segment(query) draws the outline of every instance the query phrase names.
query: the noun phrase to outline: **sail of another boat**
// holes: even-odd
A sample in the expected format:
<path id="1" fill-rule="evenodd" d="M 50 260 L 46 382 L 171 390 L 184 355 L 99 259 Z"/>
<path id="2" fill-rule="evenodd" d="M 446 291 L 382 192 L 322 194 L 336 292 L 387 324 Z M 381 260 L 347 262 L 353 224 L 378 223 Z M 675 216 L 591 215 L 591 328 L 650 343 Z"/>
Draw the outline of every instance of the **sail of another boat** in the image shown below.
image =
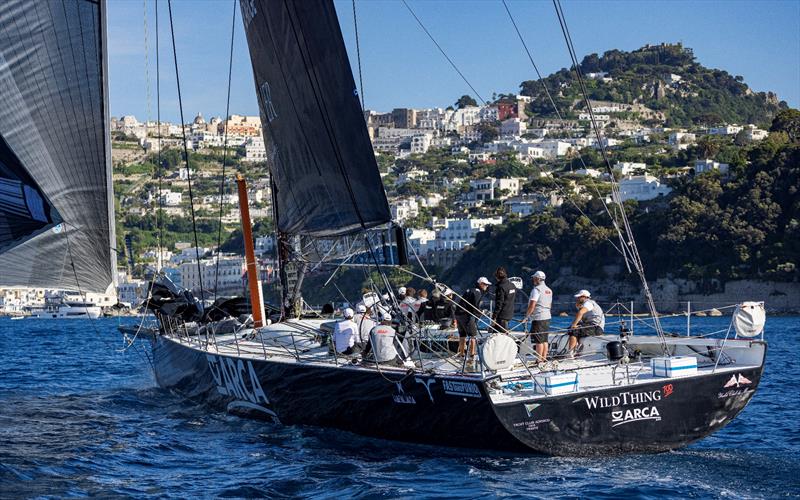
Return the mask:
<path id="1" fill-rule="evenodd" d="M 57 3 L 7 0 L 0 3 L 0 129 L 0 285 L 51 288 L 80 291 L 105 292 L 113 282 L 116 264 L 108 107 L 105 20 L 106 1 L 72 0 Z"/>

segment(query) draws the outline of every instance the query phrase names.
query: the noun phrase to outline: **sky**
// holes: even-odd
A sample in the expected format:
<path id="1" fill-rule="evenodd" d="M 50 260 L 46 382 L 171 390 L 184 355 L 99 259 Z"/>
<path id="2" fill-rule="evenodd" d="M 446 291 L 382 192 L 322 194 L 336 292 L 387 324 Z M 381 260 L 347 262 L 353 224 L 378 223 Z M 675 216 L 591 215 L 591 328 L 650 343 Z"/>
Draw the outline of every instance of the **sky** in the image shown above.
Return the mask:
<path id="1" fill-rule="evenodd" d="M 562 0 L 562 6 L 578 57 L 611 49 L 632 50 L 649 43 L 680 42 L 691 48 L 700 64 L 741 76 L 754 91 L 772 91 L 795 108 L 800 107 L 800 0 L 695 0 Z M 396 107 L 447 107 L 465 93 L 477 98 L 430 41 L 400 0 L 356 0 L 365 108 L 386 112 Z M 185 122 L 200 112 L 206 117 L 225 115 L 231 29 L 235 5 L 233 63 L 230 114 L 258 115 L 249 55 L 237 0 L 176 0 L 171 3 Z M 407 2 L 484 100 L 494 93 L 518 92 L 520 82 L 536 77 L 500 0 L 411 0 Z M 109 84 L 112 116 L 133 114 L 141 120 L 156 118 L 156 25 L 154 0 L 108 0 Z M 539 69 L 546 75 L 569 65 L 569 57 L 552 3 L 544 0 L 506 0 Z M 160 0 L 158 10 L 161 120 L 178 122 L 180 118 L 166 0 Z M 352 0 L 334 0 L 355 78 L 358 83 Z"/>

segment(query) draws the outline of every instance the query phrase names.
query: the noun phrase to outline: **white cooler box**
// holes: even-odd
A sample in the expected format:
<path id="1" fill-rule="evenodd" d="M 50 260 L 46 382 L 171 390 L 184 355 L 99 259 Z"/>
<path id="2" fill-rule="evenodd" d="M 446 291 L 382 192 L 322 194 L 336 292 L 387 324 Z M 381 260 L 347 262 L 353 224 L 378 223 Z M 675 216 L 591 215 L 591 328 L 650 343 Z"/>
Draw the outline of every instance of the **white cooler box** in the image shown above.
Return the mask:
<path id="1" fill-rule="evenodd" d="M 654 377 L 677 377 L 693 375 L 697 373 L 697 359 L 692 356 L 676 356 L 672 357 L 659 357 L 651 359 L 651 368 Z"/>
<path id="2" fill-rule="evenodd" d="M 578 391 L 578 374 L 574 372 L 568 373 L 534 375 L 535 383 L 535 392 L 542 393 L 549 395 L 556 395 L 572 393 Z"/>

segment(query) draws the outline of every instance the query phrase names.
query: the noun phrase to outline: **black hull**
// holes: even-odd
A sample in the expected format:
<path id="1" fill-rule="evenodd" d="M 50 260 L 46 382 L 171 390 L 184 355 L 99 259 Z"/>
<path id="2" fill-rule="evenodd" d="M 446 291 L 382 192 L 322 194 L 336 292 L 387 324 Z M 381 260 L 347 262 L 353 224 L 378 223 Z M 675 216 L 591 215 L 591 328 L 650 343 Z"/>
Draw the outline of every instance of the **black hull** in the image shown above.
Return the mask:
<path id="1" fill-rule="evenodd" d="M 184 346 L 162 336 L 154 338 L 154 367 L 159 386 L 175 389 L 190 397 L 204 399 L 214 407 L 250 417 L 276 421 L 290 425 L 298 424 L 337 428 L 363 435 L 401 441 L 450 446 L 518 451 L 525 451 L 526 447 L 510 434 L 498 421 L 482 383 L 476 381 L 461 385 L 462 379 L 417 374 L 389 373 L 354 367 L 340 368 L 302 363 L 255 360 L 242 361 L 236 358 L 209 354 Z"/>
<path id="2" fill-rule="evenodd" d="M 206 353 L 157 335 L 153 340 L 155 375 L 160 386 L 174 389 L 192 398 L 200 398 L 216 408 L 249 417 L 266 419 L 291 425 L 298 424 L 337 428 L 363 435 L 395 440 L 448 446 L 534 452 L 554 455 L 586 455 L 640 452 L 649 453 L 677 449 L 717 431 L 733 419 L 750 400 L 760 380 L 762 368 L 735 371 L 749 382 L 738 387 L 723 388 L 733 376 L 731 372 L 668 380 L 525 402 L 492 405 L 483 382 L 454 377 L 380 372 L 358 367 L 334 367 L 316 364 L 237 358 Z"/>
<path id="3" fill-rule="evenodd" d="M 535 450 L 557 455 L 597 455 L 631 453 L 654 453 L 678 449 L 714 433 L 726 425 L 743 410 L 755 392 L 762 374 L 762 368 L 712 374 L 683 379 L 673 379 L 632 386 L 626 386 L 576 395 L 572 394 L 529 403 L 515 403 L 495 406 L 498 418 L 520 441 Z M 725 387 L 734 375 L 739 379 L 740 374 L 749 383 Z"/>

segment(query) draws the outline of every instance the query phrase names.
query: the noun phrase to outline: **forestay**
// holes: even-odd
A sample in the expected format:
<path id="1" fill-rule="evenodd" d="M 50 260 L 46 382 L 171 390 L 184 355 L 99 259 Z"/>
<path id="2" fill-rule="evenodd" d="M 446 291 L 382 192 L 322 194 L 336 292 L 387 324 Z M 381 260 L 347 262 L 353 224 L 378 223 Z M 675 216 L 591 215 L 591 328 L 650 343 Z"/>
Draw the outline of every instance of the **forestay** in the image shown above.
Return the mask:
<path id="1" fill-rule="evenodd" d="M 115 259 L 111 244 L 114 238 L 105 58 L 105 1 L 67 0 L 62 2 L 15 0 L 4 0 L 0 5 L 0 167 L 0 285 L 42 287 L 89 291 L 105 291 L 112 282 Z"/>
<path id="2" fill-rule="evenodd" d="M 326 237 L 344 235 L 389 222 L 391 216 L 363 116 L 333 2 L 328 0 L 287 1 L 283 0 L 242 0 L 240 4 L 251 57 L 269 165 L 275 192 L 277 227 L 282 233 Z"/>

